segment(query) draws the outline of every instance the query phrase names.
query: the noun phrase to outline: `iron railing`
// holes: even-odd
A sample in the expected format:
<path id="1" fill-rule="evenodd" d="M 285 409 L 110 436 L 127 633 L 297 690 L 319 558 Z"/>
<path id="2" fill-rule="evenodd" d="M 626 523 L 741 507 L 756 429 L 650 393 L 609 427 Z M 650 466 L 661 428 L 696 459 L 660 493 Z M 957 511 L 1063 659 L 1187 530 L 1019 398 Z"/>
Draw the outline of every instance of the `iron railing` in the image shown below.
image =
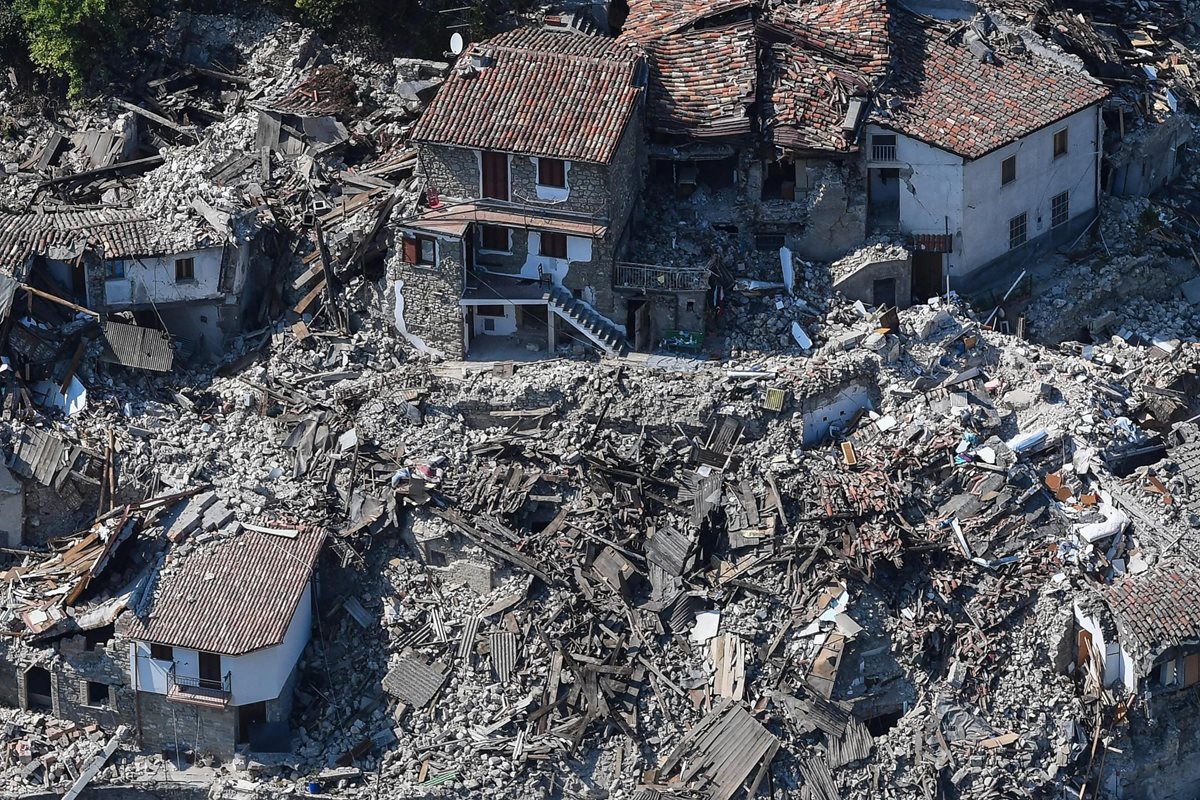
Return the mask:
<path id="1" fill-rule="evenodd" d="M 708 285 L 708 270 L 697 268 L 667 267 L 621 262 L 615 265 L 613 284 L 615 288 L 649 291 L 704 291 Z"/>
<path id="2" fill-rule="evenodd" d="M 168 694 L 180 694 L 204 697 L 218 700 L 227 701 L 231 695 L 231 672 L 227 672 L 222 678 L 216 679 L 187 676 L 178 674 L 174 662 L 167 672 L 168 682 Z"/>
<path id="3" fill-rule="evenodd" d="M 871 149 L 873 161 L 883 161 L 890 162 L 896 160 L 897 148 L 896 144 L 873 144 Z"/>

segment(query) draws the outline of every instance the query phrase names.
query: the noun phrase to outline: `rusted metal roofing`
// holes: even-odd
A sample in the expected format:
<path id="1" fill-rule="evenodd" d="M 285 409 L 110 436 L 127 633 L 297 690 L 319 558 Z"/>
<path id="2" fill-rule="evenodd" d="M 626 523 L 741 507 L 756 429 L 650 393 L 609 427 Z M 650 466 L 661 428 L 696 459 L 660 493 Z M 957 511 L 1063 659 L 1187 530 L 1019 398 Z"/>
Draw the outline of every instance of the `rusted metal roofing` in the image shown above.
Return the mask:
<path id="1" fill-rule="evenodd" d="M 752 131 L 751 113 L 757 89 L 757 48 L 752 3 L 744 1 L 692 2 L 660 2 L 656 0 L 633 0 L 620 40 L 637 42 L 645 48 L 649 65 L 648 126 L 661 132 L 699 137 L 740 137 Z"/>
<path id="2" fill-rule="evenodd" d="M 606 164 L 611 161 L 644 90 L 638 84 L 641 58 L 636 48 L 607 39 L 572 32 L 538 28 L 519 28 L 468 48 L 412 131 L 411 141 Z"/>
<path id="3" fill-rule="evenodd" d="M 172 370 L 174 350 L 169 334 L 164 331 L 109 321 L 103 325 L 102 334 L 105 349 L 101 356 L 102 360 L 130 367 L 155 371 L 168 372 Z"/>
<path id="4" fill-rule="evenodd" d="M 1109 93 L 1106 88 L 1081 70 L 1075 70 L 1034 54 L 996 53 L 990 62 L 982 61 L 964 42 L 965 33 L 940 22 L 925 20 L 896 7 L 891 17 L 891 34 L 896 60 L 896 82 L 888 90 L 894 94 L 898 107 L 881 109 L 873 116 L 874 123 L 972 160 L 1102 101 Z"/>
<path id="5" fill-rule="evenodd" d="M 57 212 L 41 212 L 22 214 L 0 214 L 0 270 L 10 273 L 22 269 L 31 256 L 42 255 L 68 260 L 77 256 L 86 249 L 94 250 L 104 258 L 114 259 L 162 254 L 168 250 L 163 239 L 161 225 L 135 210 L 97 207 L 93 209 Z"/>
<path id="6" fill-rule="evenodd" d="M 235 537 L 213 543 L 184 557 L 178 565 L 165 569 L 145 618 L 133 621 L 125 632 L 132 639 L 227 655 L 239 655 L 280 644 L 297 609 L 326 536 L 324 528 L 286 521 L 260 521 L 259 526 L 295 532 L 294 538 L 247 529 Z"/>

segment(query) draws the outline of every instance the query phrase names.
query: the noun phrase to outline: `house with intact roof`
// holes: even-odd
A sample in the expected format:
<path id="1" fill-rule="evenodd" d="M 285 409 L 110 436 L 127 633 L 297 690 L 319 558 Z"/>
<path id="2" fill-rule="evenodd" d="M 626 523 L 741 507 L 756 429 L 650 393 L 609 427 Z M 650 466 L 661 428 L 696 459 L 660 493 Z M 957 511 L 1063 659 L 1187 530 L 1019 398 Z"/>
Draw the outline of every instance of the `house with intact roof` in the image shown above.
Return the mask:
<path id="1" fill-rule="evenodd" d="M 200 546 L 163 569 L 145 611 L 121 618 L 118 632 L 129 645 L 130 683 L 139 710 L 138 729 L 146 749 L 175 747 L 183 730 L 184 740 L 195 751 L 228 757 L 264 730 L 287 731 L 300 655 L 309 641 L 313 610 L 312 573 L 327 533 L 322 528 L 286 522 L 243 526 L 242 533 Z"/>
<path id="2" fill-rule="evenodd" d="M 467 48 L 410 135 L 419 152 L 418 170 L 425 186 L 425 208 L 398 225 L 400 262 L 393 271 L 397 325 L 415 346 L 445 357 L 458 358 L 501 340 L 544 349 L 570 337 L 610 352 L 623 348 L 631 309 L 620 289 L 662 277 L 630 271 L 623 281 L 616 267 L 640 188 L 643 158 L 642 105 L 645 81 L 644 61 L 635 47 L 565 28 L 519 28 Z"/>
<path id="3" fill-rule="evenodd" d="M 1102 129 L 1101 104 L 1109 92 L 1074 58 L 1051 50 L 1035 39 L 1026 40 L 985 13 L 966 20 L 934 20 L 893 6 L 890 23 L 895 78 L 876 101 L 867 125 L 864 151 L 868 198 L 868 226 L 872 231 L 901 233 L 914 251 L 912 283 L 914 295 L 923 298 L 944 290 L 946 279 L 1009 282 L 1046 250 L 1072 242 L 1092 222 L 1098 210 Z"/>

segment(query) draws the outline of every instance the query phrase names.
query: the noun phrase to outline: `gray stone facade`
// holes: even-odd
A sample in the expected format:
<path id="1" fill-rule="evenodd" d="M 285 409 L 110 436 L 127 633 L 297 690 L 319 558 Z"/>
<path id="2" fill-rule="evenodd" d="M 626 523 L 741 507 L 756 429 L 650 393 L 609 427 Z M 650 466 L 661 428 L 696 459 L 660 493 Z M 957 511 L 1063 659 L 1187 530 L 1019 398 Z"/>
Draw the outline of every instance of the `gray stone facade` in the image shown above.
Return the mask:
<path id="1" fill-rule="evenodd" d="M 50 708 L 42 709 L 55 716 L 81 724 L 95 724 L 109 730 L 134 717 L 133 697 L 129 688 L 127 665 L 128 655 L 127 646 L 117 639 L 97 644 L 89 650 L 83 635 L 61 639 L 54 649 L 24 649 L 0 655 L 0 702 L 17 708 L 30 709 L 29 684 L 32 669 L 45 669 L 50 677 Z"/>
<path id="2" fill-rule="evenodd" d="M 403 323 L 408 333 L 420 339 L 429 348 L 449 359 L 462 359 L 465 354 L 463 336 L 463 318 L 459 300 L 463 291 L 463 249 L 461 240 L 438 240 L 439 267 L 435 268 L 406 264 L 397 259 L 388 268 L 388 298 L 395 310 L 397 291 L 403 296 Z"/>

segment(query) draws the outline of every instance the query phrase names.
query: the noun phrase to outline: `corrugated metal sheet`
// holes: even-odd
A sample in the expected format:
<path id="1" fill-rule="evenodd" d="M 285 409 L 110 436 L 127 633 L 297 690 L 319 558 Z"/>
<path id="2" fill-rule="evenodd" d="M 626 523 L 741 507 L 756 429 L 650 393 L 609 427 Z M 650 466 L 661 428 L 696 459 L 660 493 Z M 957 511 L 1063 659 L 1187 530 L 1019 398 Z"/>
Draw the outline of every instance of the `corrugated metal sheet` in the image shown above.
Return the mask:
<path id="1" fill-rule="evenodd" d="M 419 708 L 425 706 L 431 701 L 446 679 L 447 673 L 440 664 L 428 664 L 415 655 L 409 655 L 387 673 L 382 680 L 383 689 L 394 697 L 410 705 Z"/>
<path id="2" fill-rule="evenodd" d="M 674 528 L 668 526 L 658 530 L 645 541 L 645 553 L 647 558 L 671 575 L 678 576 L 683 574 L 686 561 L 694 542 L 690 537 Z"/>
<path id="3" fill-rule="evenodd" d="M 113 322 L 106 322 L 103 327 L 102 336 L 105 348 L 101 358 L 106 361 L 129 367 L 164 372 L 170 372 L 173 366 L 174 349 L 170 337 L 166 332 L 153 329 Z"/>
<path id="4" fill-rule="evenodd" d="M 281 643 L 308 583 L 314 565 L 326 537 L 325 529 L 295 523 L 264 521 L 263 527 L 296 529 L 295 539 L 250 530 L 192 553 L 170 570 L 165 570 L 148 610 L 148 618 L 131 623 L 126 633 L 134 639 L 228 655 L 239 655 Z"/>
<path id="5" fill-rule="evenodd" d="M 511 632 L 498 632 L 491 635 L 491 647 L 492 665 L 498 679 L 503 683 L 508 683 L 516 664 L 517 656 L 517 637 Z"/>
<path id="6" fill-rule="evenodd" d="M 837 768 L 865 759 L 870 755 L 873 745 L 873 738 L 865 725 L 856 718 L 851 717 L 841 737 L 828 737 L 828 759 L 830 767 Z"/>
<path id="7" fill-rule="evenodd" d="M 458 659 L 469 662 L 480 622 L 479 617 L 475 616 L 469 618 L 466 622 L 457 653 Z"/>

